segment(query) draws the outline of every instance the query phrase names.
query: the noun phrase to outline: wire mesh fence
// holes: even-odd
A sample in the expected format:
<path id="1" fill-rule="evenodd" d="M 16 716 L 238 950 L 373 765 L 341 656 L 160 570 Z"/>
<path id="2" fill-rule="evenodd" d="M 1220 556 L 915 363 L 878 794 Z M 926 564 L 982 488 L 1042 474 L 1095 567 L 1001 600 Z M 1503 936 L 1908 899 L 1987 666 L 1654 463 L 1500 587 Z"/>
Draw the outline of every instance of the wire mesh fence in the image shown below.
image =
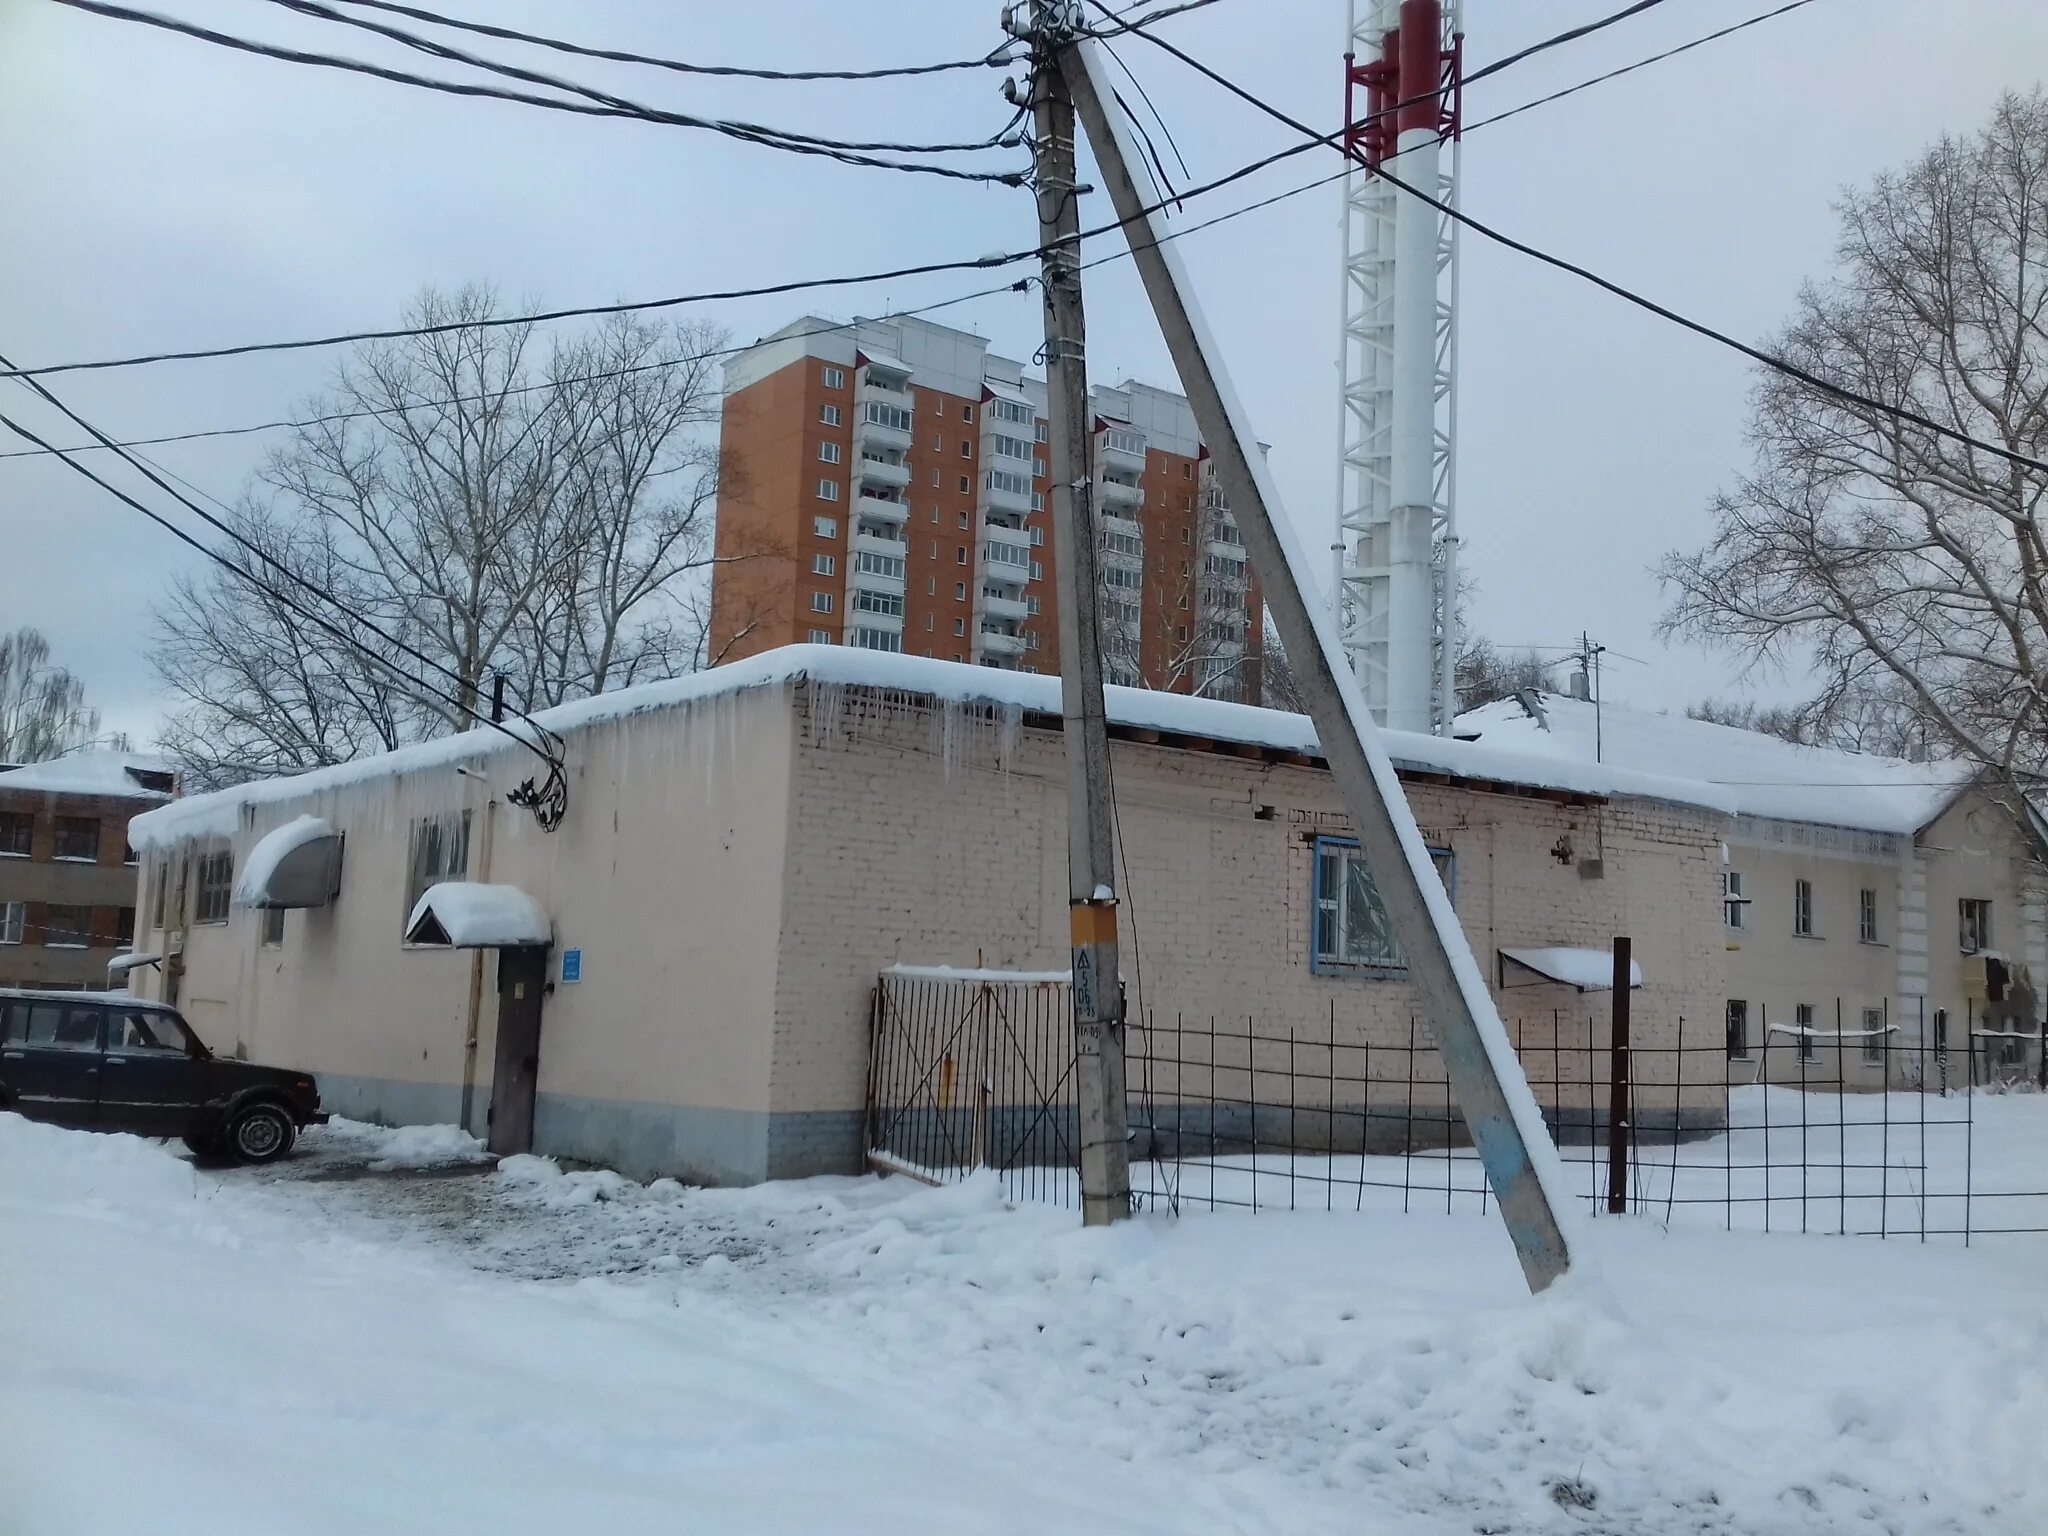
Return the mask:
<path id="1" fill-rule="evenodd" d="M 1607 1018 L 1561 1011 L 1509 1026 L 1530 1087 L 1557 1144 L 1569 1194 L 1598 1215 L 1617 1209 L 1673 1225 L 1959 1241 L 2048 1230 L 2048 1097 L 2039 1092 L 2040 1041 L 1976 1038 L 1952 1054 L 1933 1028 L 1820 1031 L 1807 1026 L 1770 1029 L 1742 1055 L 1720 1021 L 1637 1019 L 1619 1074 Z M 1154 1014 L 1125 1028 L 1133 1200 L 1143 1210 L 1486 1212 L 1493 1199 L 1440 1061 L 1419 1019 L 1396 1031 L 1344 1017 L 1336 1005 L 1308 1024 Z M 1072 1031 L 1066 988 L 1053 979 L 960 978 L 886 974 L 877 990 L 869 1143 L 875 1165 L 942 1183 L 989 1169 L 1014 1197 L 1078 1206 Z"/>

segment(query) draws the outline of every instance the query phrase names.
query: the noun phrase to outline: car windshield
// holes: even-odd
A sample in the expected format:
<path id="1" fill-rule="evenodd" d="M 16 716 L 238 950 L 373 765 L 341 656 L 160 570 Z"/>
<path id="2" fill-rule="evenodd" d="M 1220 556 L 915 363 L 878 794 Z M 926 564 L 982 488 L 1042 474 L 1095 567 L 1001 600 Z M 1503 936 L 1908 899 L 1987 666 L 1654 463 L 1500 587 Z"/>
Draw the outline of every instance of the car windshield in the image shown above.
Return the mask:
<path id="1" fill-rule="evenodd" d="M 130 1010 L 110 1016 L 106 1049 L 137 1051 L 160 1050 L 186 1054 L 191 1054 L 191 1034 L 175 1015 L 154 1011 Z"/>

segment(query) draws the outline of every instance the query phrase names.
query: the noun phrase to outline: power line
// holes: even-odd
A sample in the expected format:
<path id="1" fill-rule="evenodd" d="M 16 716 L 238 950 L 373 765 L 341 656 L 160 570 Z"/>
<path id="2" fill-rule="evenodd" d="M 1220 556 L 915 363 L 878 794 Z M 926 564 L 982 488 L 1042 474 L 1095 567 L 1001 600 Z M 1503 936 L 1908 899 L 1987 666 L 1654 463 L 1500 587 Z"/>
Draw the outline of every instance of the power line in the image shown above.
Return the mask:
<path id="1" fill-rule="evenodd" d="M 2048 475 L 2048 463 L 1991 443 L 1907 408 L 1883 402 L 1833 382 L 1676 311 L 1587 268 L 1508 235 L 1389 173 L 1383 164 L 1372 173 L 1464 227 L 1519 254 L 1575 276 L 1658 317 L 1733 350 L 1762 365 L 1844 402 L 1920 427 L 1948 440 Z M 1307 137 L 1307 148 L 1329 144 L 1334 136 L 1323 135 L 1195 59 L 1171 43 L 1133 27 L 1138 34 L 1251 105 Z"/>
<path id="2" fill-rule="evenodd" d="M 579 44 L 558 38 L 490 25 L 385 0 L 340 0 L 340 3 L 402 15 L 422 23 L 604 61 L 641 65 L 694 76 L 731 77 L 791 82 L 861 81 L 908 77 L 974 69 L 1006 67 L 1018 58 L 1007 43 L 982 57 L 915 65 L 852 69 L 790 70 L 698 64 L 669 58 Z"/>
<path id="3" fill-rule="evenodd" d="M 1785 4 L 1664 51 L 1609 71 L 1464 126 L 1463 131 L 1468 133 L 1563 99 L 1595 86 L 1620 77 L 1796 10 L 1813 0 L 1791 0 Z"/>
<path id="4" fill-rule="evenodd" d="M 281 430 L 298 430 L 399 413 L 404 407 L 393 406 L 334 412 L 316 416 L 123 440 L 111 446 L 131 449 Z M 1001 293 L 1026 291 L 1034 279 L 1024 278 L 907 309 L 781 334 L 777 339 L 795 340 L 852 330 L 863 324 L 912 318 Z M 1164 244 L 1266 208 L 1339 181 L 1351 173 L 1346 168 L 1162 235 L 1158 243 Z M 681 364 L 693 359 L 667 358 L 648 363 L 513 387 L 506 394 L 530 393 L 566 384 L 588 383 Z M 479 395 L 427 398 L 410 404 L 422 408 L 469 404 L 492 396 Z M 700 354 L 705 358 L 741 355 L 760 346 L 765 338 Z M 1099 255 L 1082 264 L 1082 270 L 1132 258 L 1128 248 Z M 56 449 L 32 448 L 0 452 L 0 459 L 47 456 Z M 20 370 L 11 374 L 0 368 L 0 377 L 32 378 L 50 370 Z M 90 443 L 71 446 L 70 452 L 99 451 L 107 445 Z"/>
<path id="5" fill-rule="evenodd" d="M 482 83 L 441 80 L 342 56 L 309 52 L 256 41 L 166 16 L 97 0 L 55 0 L 60 4 L 110 19 L 154 27 L 241 52 L 282 61 L 361 74 L 395 83 L 459 96 L 495 99 L 587 116 L 633 119 L 712 131 L 736 139 L 799 154 L 819 156 L 853 165 L 926 174 L 971 182 L 1022 185 L 1023 173 L 972 171 L 949 166 L 888 159 L 780 130 L 646 108 L 564 100 Z"/>
<path id="6" fill-rule="evenodd" d="M 0 379 L 42 377 L 57 374 L 297 350 L 442 334 L 458 330 L 540 323 L 784 294 L 801 290 L 851 286 L 957 270 L 992 270 L 1043 257 L 1039 247 L 976 257 L 926 263 L 870 273 L 785 281 L 773 284 L 602 305 L 576 306 L 485 320 L 346 332 L 320 337 L 175 351 L 27 368 L 0 368 Z M 1294 144 L 1140 210 L 1139 217 L 1214 191 L 1342 137 L 1335 132 L 1313 143 Z M 1092 238 L 1123 229 L 1128 221 L 1114 219 L 1081 232 L 1080 239 Z M 65 4 L 85 4 L 89 0 L 57 0 Z"/>
<path id="7" fill-rule="evenodd" d="M 792 143 L 802 143 L 838 150 L 930 155 L 974 152 L 1015 146 L 1020 141 L 1010 136 L 1021 113 L 1007 127 L 984 139 L 970 142 L 931 144 L 887 142 L 849 142 L 744 122 L 727 122 L 671 113 L 568 79 L 485 58 L 390 25 L 340 12 L 317 0 L 269 0 L 273 4 L 300 15 L 362 30 L 434 57 L 514 79 L 576 94 L 625 114 L 652 122 L 742 130 Z"/>
<path id="8" fill-rule="evenodd" d="M 527 748 L 549 764 L 548 786 L 536 792 L 530 780 L 507 799 L 532 808 L 546 831 L 558 824 L 566 796 L 560 737 L 525 714 L 521 717 L 541 739 L 537 742 L 485 716 L 463 700 L 400 670 L 385 656 L 319 614 L 300 605 L 218 551 L 115 486 L 2 413 L 0 422 L 19 436 L 54 453 L 73 469 L 246 582 L 420 691 Z M 172 487 L 156 472 L 60 400 L 40 382 L 29 379 L 28 386 L 82 430 L 209 525 L 230 538 L 293 583 L 329 604 L 334 598 L 238 530 Z M 475 683 L 358 613 L 347 616 L 389 646 L 450 679 L 460 689 L 471 689 Z"/>
<path id="9" fill-rule="evenodd" d="M 1589 36 L 1655 7 L 1663 0 L 1637 0 L 1621 10 L 1588 23 L 1560 32 L 1493 62 L 1467 76 L 1464 82 L 1468 85 L 1546 51 Z"/>

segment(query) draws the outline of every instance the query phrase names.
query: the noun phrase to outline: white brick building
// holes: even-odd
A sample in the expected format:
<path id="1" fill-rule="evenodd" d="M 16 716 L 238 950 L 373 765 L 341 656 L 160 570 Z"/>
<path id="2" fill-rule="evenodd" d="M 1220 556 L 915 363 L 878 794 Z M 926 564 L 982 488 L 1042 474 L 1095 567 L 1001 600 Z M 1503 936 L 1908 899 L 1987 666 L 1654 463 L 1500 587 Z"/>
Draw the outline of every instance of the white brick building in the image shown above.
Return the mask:
<path id="1" fill-rule="evenodd" d="M 1049 970 L 1067 961 L 1066 854 L 1057 679 L 832 647 L 790 647 L 685 680 L 607 695 L 542 717 L 568 740 L 569 813 L 550 835 L 503 797 L 532 767 L 503 737 L 479 731 L 376 760 L 180 802 L 135 823 L 147 891 L 172 893 L 145 944 L 174 958 L 148 986 L 170 989 L 214 1048 L 310 1068 L 337 1111 L 394 1121 L 483 1121 L 492 1095 L 493 960 L 400 941 L 421 881 L 448 877 L 519 886 L 552 920 L 553 955 L 540 1035 L 535 1150 L 727 1183 L 859 1166 L 871 995 L 878 970 L 896 963 Z M 1125 975 L 1142 965 L 1142 1007 L 1158 1018 L 1245 1019 L 1392 1043 L 1408 1039 L 1414 997 L 1350 866 L 1349 827 L 1305 719 L 1243 706 L 1110 689 L 1119 814 L 1127 862 Z M 1679 1028 L 1716 1030 L 1726 989 L 1719 901 L 1726 800 L 1701 785 L 1553 762 L 1436 738 L 1389 735 L 1387 743 L 1482 964 L 1515 946 L 1605 946 L 1628 932 L 1645 977 L 1634 1004 L 1640 1043 L 1670 1044 Z M 335 899 L 278 916 L 234 907 L 220 923 L 193 922 L 178 895 L 199 870 L 243 869 L 262 835 L 304 814 L 323 818 L 345 842 Z M 1528 975 L 1498 993 L 1511 1030 L 1585 1030 L 1607 1000 Z M 1720 1097 L 1702 1087 L 1695 1108 L 1711 1119 Z"/>

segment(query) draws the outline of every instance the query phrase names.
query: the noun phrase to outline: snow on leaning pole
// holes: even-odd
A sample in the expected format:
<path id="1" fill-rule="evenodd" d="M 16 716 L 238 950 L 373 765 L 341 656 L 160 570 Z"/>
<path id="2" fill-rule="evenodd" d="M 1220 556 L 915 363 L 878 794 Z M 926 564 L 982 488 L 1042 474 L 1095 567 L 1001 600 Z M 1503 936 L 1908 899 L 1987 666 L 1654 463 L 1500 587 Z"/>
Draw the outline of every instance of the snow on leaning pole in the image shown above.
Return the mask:
<path id="1" fill-rule="evenodd" d="M 1299 575 L 1310 567 L 1260 456 L 1248 448 L 1256 439 L 1225 373 L 1174 247 L 1164 246 L 1130 168 L 1139 162 L 1126 125 L 1104 105 L 1113 99 L 1100 44 L 1074 35 L 1071 26 L 1055 52 L 1161 329 L 1289 655 L 1296 660 L 1308 712 L 1408 961 L 1409 972 L 1532 1292 L 1546 1288 L 1570 1267 L 1572 1217 L 1558 1156 L 1483 978 L 1428 853 L 1326 610 L 1307 602 Z"/>

